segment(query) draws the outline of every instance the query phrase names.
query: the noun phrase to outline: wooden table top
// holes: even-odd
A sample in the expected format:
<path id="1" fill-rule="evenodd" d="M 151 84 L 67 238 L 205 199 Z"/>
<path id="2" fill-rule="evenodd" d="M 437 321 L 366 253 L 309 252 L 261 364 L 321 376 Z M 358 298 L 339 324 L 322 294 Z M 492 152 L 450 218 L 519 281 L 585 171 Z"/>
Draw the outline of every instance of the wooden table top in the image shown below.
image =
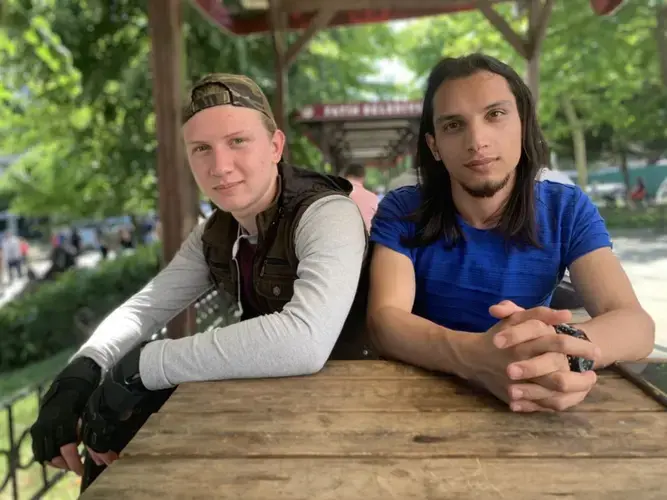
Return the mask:
<path id="1" fill-rule="evenodd" d="M 620 500 L 667 499 L 667 413 L 665 409 L 615 372 L 602 371 L 597 385 L 584 402 L 571 411 L 559 413 L 516 414 L 491 396 L 450 376 L 437 375 L 397 363 L 378 361 L 330 362 L 317 376 L 182 384 L 158 413 L 152 416 L 117 461 L 82 495 L 84 499 L 220 498 L 281 500 L 494 499 L 528 500 L 561 498 Z"/>

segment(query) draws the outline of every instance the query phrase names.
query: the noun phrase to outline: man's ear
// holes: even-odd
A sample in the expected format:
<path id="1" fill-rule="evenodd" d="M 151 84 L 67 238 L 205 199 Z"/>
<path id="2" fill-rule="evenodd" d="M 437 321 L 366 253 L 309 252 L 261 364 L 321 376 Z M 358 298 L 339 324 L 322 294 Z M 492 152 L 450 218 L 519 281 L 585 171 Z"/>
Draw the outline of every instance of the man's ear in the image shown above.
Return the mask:
<path id="1" fill-rule="evenodd" d="M 274 133 L 272 139 L 272 162 L 276 164 L 279 162 L 282 156 L 286 141 L 286 137 L 283 131 L 277 129 Z"/>
<path id="2" fill-rule="evenodd" d="M 426 141 L 429 148 L 436 161 L 440 161 L 441 160 L 434 137 L 431 134 L 427 133 L 426 136 Z"/>

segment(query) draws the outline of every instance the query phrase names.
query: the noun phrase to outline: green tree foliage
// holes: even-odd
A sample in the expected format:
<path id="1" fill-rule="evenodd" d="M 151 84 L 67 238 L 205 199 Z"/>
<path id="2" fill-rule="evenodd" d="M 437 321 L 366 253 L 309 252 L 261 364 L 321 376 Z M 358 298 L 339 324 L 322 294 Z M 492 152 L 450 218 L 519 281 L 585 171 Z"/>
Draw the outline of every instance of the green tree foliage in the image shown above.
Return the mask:
<path id="1" fill-rule="evenodd" d="M 1 178 L 0 187 L 13 198 L 12 208 L 25 214 L 43 215 L 50 214 L 69 218 L 143 212 L 155 207 L 157 192 L 155 170 L 155 120 L 150 72 L 150 43 L 145 2 L 137 0 L 9 0 L 4 3 L 0 36 L 0 97 L 1 101 L 0 150 L 6 153 L 27 153 Z M 390 50 L 393 36 L 386 25 L 371 25 L 362 27 L 332 29 L 320 33 L 298 57 L 289 72 L 290 105 L 293 109 L 307 103 L 356 99 L 369 94 L 390 94 L 394 90 L 386 85 L 368 83 L 366 78 L 374 72 L 373 62 Z M 269 34 L 237 37 L 217 29 L 184 1 L 184 45 L 186 52 L 187 81 L 214 71 L 244 73 L 257 80 L 271 99 L 275 89 L 273 48 Z M 315 148 L 298 134 L 288 133 L 293 142 L 289 147 L 294 160 L 317 168 L 321 160 Z M 291 33 L 290 42 L 300 35 Z"/>
<path id="2" fill-rule="evenodd" d="M 653 2 L 629 2 L 613 16 L 599 17 L 583 2 L 556 1 L 541 56 L 540 119 L 553 148 L 564 156 L 574 156 L 573 138 L 579 131 L 589 154 L 593 159 L 608 158 L 620 148 L 644 154 L 653 158 L 666 148 L 667 94 L 660 81 L 660 71 L 655 32 L 657 25 L 657 9 Z M 524 74 L 526 63 L 477 10 L 453 15 L 424 19 L 406 26 L 400 36 L 403 61 L 418 77 L 419 83 L 442 56 L 458 56 L 478 51 L 497 57 Z M 496 8 L 518 33 L 525 32 L 527 22 L 512 5 Z M 424 91 L 416 84 L 412 89 L 416 97 Z"/>

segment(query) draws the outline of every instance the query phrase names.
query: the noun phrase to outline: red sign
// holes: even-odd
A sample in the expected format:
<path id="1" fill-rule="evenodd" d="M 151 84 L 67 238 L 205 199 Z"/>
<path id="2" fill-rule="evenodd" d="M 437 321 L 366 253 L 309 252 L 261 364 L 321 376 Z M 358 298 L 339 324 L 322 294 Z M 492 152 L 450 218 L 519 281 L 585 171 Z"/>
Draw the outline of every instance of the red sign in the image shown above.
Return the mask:
<path id="1" fill-rule="evenodd" d="M 350 103 L 342 104 L 316 104 L 302 108 L 297 114 L 298 119 L 303 122 L 318 121 L 354 120 L 373 119 L 417 118 L 421 116 L 422 108 L 422 101 L 380 101 L 378 102 Z"/>

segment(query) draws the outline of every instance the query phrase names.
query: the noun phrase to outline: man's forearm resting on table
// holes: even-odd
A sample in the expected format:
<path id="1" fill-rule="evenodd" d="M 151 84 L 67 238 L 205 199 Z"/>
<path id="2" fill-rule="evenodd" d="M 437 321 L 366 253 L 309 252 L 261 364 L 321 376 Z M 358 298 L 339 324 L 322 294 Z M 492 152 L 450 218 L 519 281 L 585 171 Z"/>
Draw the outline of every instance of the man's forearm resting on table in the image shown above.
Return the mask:
<path id="1" fill-rule="evenodd" d="M 600 348 L 603 357 L 596 364 L 596 369 L 602 368 L 618 361 L 632 361 L 646 358 L 652 351 L 654 346 L 655 324 L 652 318 L 640 307 L 610 311 L 575 326 L 586 333 L 590 340 Z"/>
<path id="2" fill-rule="evenodd" d="M 144 348 L 140 361 L 140 372 L 143 383 L 151 390 L 165 389 L 182 383 L 196 381 L 295 376 L 315 373 L 321 369 L 329 356 L 337 337 L 334 331 L 318 332 L 323 338 L 321 342 L 310 331 L 308 325 L 299 325 L 298 318 L 289 318 L 280 313 L 255 318 L 214 330 L 175 340 L 153 342 Z"/>
<path id="3" fill-rule="evenodd" d="M 72 358 L 84 356 L 93 359 L 105 372 L 116 363 L 135 346 L 147 339 L 154 333 L 211 287 L 208 269 L 201 250 L 201 235 L 204 227 L 203 223 L 196 227 L 183 244 L 174 258 L 155 278 L 102 321 L 91 336 Z"/>
<path id="4" fill-rule="evenodd" d="M 343 196 L 331 196 L 316 201 L 304 213 L 295 234 L 295 249 L 299 262 L 292 300 L 279 312 L 268 314 L 189 337 L 173 340 L 157 341 L 146 346 L 141 354 L 140 373 L 145 386 L 151 390 L 168 388 L 184 382 L 307 375 L 319 371 L 327 360 L 340 334 L 354 299 L 366 245 L 363 221 L 354 202 Z"/>
<path id="5" fill-rule="evenodd" d="M 368 323 L 376 346 L 382 355 L 391 358 L 428 369 L 454 374 L 462 378 L 468 379 L 473 369 L 469 361 L 473 358 L 474 342 L 478 336 L 465 332 L 461 332 L 448 329 L 411 313 L 397 308 L 388 306 L 377 309 L 370 314 Z"/>
<path id="6" fill-rule="evenodd" d="M 339 335 L 355 294 L 365 246 L 363 221 L 354 202 L 345 196 L 330 196 L 314 202 L 303 215 L 296 232 L 296 248 L 301 264 L 298 272 L 308 283 L 295 282 L 295 296 L 301 294 L 301 299 L 286 306 L 283 312 L 268 315 L 178 340 L 161 340 L 148 344 L 142 351 L 140 371 L 145 386 L 151 390 L 167 388 L 183 382 L 244 377 L 281 376 L 312 373 L 325 362 Z M 135 346 L 148 337 L 194 300 L 211 287 L 208 267 L 204 259 L 201 240 L 204 227 L 203 222 L 190 235 L 172 262 L 153 280 L 101 323 L 92 336 L 74 356 L 89 356 L 106 371 Z"/>

